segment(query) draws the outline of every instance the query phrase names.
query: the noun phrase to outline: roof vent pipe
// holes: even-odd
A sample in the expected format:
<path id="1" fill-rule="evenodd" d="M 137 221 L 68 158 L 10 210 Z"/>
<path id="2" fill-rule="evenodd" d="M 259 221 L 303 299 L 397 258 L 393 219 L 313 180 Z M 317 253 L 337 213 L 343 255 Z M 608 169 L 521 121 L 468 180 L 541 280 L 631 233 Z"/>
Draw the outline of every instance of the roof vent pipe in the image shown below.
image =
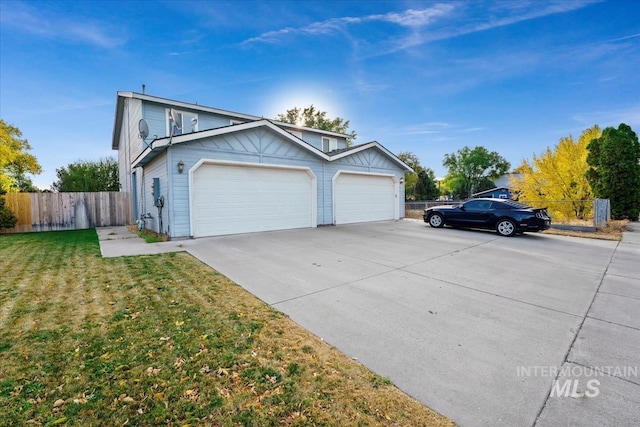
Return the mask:
<path id="1" fill-rule="evenodd" d="M 145 84 L 142 84 L 142 94 L 145 94 L 146 86 Z"/>

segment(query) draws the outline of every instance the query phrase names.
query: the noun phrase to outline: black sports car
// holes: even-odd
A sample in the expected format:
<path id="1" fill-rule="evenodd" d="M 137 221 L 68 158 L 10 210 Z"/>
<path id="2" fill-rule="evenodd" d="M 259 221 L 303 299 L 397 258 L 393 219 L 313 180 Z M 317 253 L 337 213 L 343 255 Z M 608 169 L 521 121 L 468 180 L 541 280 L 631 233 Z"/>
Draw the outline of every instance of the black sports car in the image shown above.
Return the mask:
<path id="1" fill-rule="evenodd" d="M 535 209 L 526 205 L 506 199 L 479 198 L 469 200 L 461 204 L 450 206 L 445 205 L 424 209 L 423 219 L 432 227 L 438 228 L 447 225 L 458 227 L 495 229 L 500 236 L 510 236 L 527 231 L 541 231 L 550 228 L 551 220 L 545 208 Z"/>

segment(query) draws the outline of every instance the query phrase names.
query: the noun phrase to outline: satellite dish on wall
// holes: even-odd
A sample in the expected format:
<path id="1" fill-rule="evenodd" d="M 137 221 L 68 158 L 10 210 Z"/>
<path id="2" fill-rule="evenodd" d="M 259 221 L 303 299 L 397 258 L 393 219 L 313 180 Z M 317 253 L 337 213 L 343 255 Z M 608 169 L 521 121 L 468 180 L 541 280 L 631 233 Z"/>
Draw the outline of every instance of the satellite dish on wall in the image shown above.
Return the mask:
<path id="1" fill-rule="evenodd" d="M 149 129 L 148 125 L 144 119 L 140 119 L 138 126 L 139 130 L 139 135 L 143 141 L 148 137 L 149 133 Z"/>

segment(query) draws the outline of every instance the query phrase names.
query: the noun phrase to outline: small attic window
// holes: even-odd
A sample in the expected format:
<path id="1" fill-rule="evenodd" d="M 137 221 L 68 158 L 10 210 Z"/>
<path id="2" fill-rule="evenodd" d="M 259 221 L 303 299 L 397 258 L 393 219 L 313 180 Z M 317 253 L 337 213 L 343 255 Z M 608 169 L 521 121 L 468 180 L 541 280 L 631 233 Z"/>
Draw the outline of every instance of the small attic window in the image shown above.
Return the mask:
<path id="1" fill-rule="evenodd" d="M 195 132 L 198 130 L 198 117 L 197 113 L 193 113 L 171 109 L 167 109 L 167 129 L 166 134 L 175 136 Z"/>
<path id="2" fill-rule="evenodd" d="M 322 140 L 322 150 L 325 152 L 329 152 L 337 149 L 337 139 L 333 138 L 323 137 Z"/>

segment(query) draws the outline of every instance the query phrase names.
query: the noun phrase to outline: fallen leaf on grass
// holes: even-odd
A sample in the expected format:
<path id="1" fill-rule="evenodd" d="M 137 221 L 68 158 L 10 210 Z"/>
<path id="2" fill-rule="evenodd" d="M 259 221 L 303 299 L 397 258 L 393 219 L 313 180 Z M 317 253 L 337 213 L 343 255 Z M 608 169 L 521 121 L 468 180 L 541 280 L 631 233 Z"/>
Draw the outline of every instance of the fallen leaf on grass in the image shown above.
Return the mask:
<path id="1" fill-rule="evenodd" d="M 194 400 L 198 399 L 199 395 L 199 393 L 198 389 L 187 389 L 183 394 L 187 399 Z"/>
<path id="2" fill-rule="evenodd" d="M 162 369 L 158 368 L 148 367 L 146 371 L 147 375 L 157 375 L 160 371 Z"/>
<path id="3" fill-rule="evenodd" d="M 58 399 L 54 402 L 53 407 L 53 408 L 57 408 L 65 404 L 65 401 L 62 399 Z"/>

